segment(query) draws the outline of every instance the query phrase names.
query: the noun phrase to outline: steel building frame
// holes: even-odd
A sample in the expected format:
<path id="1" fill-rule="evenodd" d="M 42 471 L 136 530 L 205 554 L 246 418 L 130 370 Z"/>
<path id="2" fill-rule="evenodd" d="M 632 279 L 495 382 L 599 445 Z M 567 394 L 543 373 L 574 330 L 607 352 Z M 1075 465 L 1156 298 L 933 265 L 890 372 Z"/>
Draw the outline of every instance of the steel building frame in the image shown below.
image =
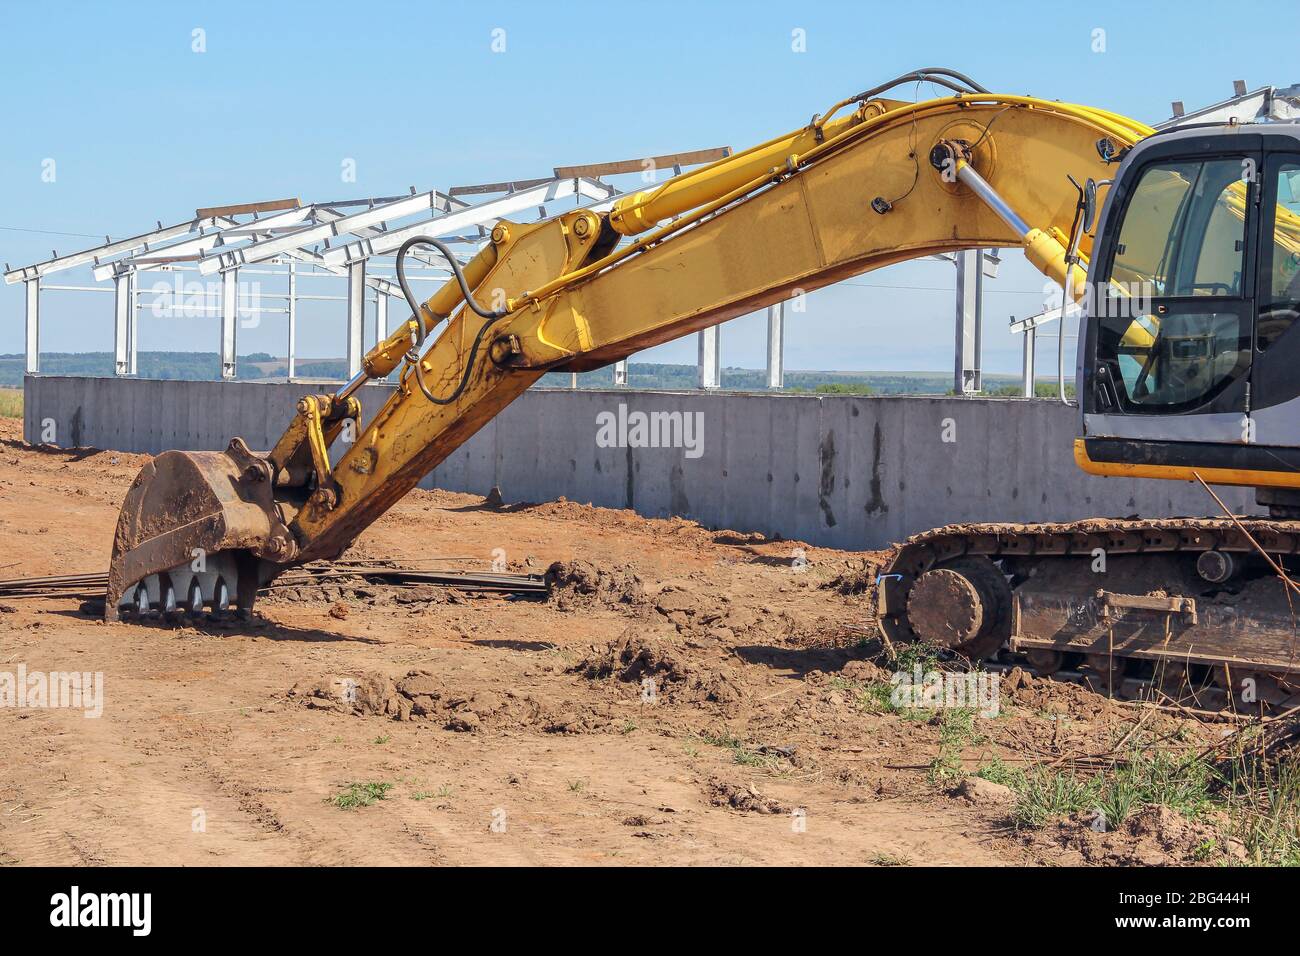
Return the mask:
<path id="1" fill-rule="evenodd" d="M 401 294 L 392 272 L 368 274 L 368 265 L 386 264 L 391 270 L 396 249 L 410 236 L 426 234 L 467 250 L 461 262 L 474 254 L 499 219 L 535 209 L 545 217 L 547 203 L 571 197 L 581 204 L 603 204 L 620 194 L 614 186 L 586 176 L 460 187 L 445 194 L 436 190 L 402 196 L 301 203 L 297 198 L 196 209 L 195 218 L 120 240 L 107 240 L 98 246 L 5 271 L 5 284 L 24 283 L 26 372 L 39 373 L 40 293 L 64 291 L 113 293 L 115 371 L 118 376 L 137 374 L 138 326 L 142 275 L 161 272 L 220 275 L 220 294 L 191 308 L 221 316 L 219 346 L 222 379 L 236 376 L 237 333 L 240 313 L 288 314 L 288 377 L 295 378 L 297 304 L 305 300 L 338 300 L 346 302 L 346 350 L 349 376 L 361 369 L 366 305 L 374 305 L 374 341 L 388 334 L 388 297 Z M 284 307 L 240 306 L 238 280 L 241 273 L 286 277 L 288 293 L 265 296 L 286 301 Z M 446 281 L 451 275 L 444 258 L 436 252 L 415 251 L 411 281 Z M 346 296 L 303 294 L 298 287 L 303 278 L 347 277 Z M 48 277 L 89 265 L 96 285 L 54 284 Z M 504 194 L 471 205 L 461 195 L 483 196 L 492 193 Z"/>
<path id="2" fill-rule="evenodd" d="M 389 297 L 403 298 L 393 275 L 395 251 L 411 236 L 426 234 L 465 250 L 461 263 L 474 255 L 498 220 L 535 210 L 544 219 L 549 203 L 569 199 L 597 210 L 608 208 L 621 192 L 601 178 L 669 167 L 678 176 L 685 166 L 707 163 L 731 154 L 729 146 L 640 159 L 554 168 L 550 177 L 462 186 L 398 196 L 359 198 L 304 203 L 295 198 L 200 208 L 192 219 L 100 245 L 4 272 L 4 282 L 25 284 L 26 373 L 39 374 L 40 294 L 55 291 L 113 293 L 115 375 L 137 375 L 139 313 L 143 276 L 150 273 L 186 273 L 220 277 L 219 292 L 202 292 L 203 302 L 185 307 L 220 317 L 219 347 L 221 378 L 235 379 L 240 315 L 287 315 L 287 378 L 296 380 L 298 305 L 305 301 L 345 302 L 347 375 L 358 373 L 364 353 L 366 308 L 373 306 L 372 343 L 389 334 Z M 980 388 L 981 278 L 996 275 L 997 255 L 975 250 L 953 256 L 935 256 L 957 264 L 955 391 L 966 395 Z M 767 388 L 780 389 L 784 386 L 785 308 L 779 302 L 767 310 Z M 721 386 L 721 335 L 717 325 L 697 333 L 698 387 L 715 390 Z M 239 275 L 284 277 L 287 292 L 258 294 L 281 305 L 241 305 Z M 415 250 L 407 273 L 412 282 L 444 282 L 452 276 L 443 257 L 435 251 Z M 346 295 L 326 295 L 301 291 L 304 280 L 346 277 Z M 96 285 L 59 285 L 47 281 L 51 275 L 89 265 Z M 627 360 L 613 366 L 613 384 L 627 385 Z"/>

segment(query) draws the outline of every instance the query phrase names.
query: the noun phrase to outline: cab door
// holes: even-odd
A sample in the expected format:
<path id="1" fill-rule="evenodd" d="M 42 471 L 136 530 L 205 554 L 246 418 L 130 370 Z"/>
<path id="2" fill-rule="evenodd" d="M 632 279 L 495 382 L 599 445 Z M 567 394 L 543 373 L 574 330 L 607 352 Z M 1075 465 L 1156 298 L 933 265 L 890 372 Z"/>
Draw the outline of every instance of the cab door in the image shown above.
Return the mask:
<path id="1" fill-rule="evenodd" d="M 1085 436 L 1146 441 L 1236 443 L 1250 440 L 1248 426 L 1255 308 L 1254 257 L 1262 151 L 1240 148 L 1258 137 L 1204 137 L 1198 150 L 1181 138 L 1150 151 L 1127 178 L 1134 184 L 1116 195 L 1118 218 L 1107 226 L 1092 303 L 1089 347 L 1096 349 L 1084 401 Z"/>
<path id="2" fill-rule="evenodd" d="M 1260 247 L 1257 286 L 1258 317 L 1255 332 L 1255 352 L 1252 376 L 1252 418 L 1255 424 L 1255 440 L 1262 445 L 1293 448 L 1300 445 L 1300 324 L 1296 320 L 1300 313 L 1300 145 L 1293 140 L 1283 148 L 1267 153 L 1262 180 Z"/>

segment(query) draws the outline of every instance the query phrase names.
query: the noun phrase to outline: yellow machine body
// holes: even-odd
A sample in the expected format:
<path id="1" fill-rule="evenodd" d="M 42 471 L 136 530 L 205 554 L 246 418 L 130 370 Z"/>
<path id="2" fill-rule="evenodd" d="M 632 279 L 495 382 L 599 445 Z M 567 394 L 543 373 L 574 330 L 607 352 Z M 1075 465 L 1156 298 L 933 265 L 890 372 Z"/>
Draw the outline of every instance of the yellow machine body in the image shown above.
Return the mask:
<path id="1" fill-rule="evenodd" d="M 1152 131 L 1146 126 L 1102 110 L 1019 96 L 968 94 L 916 103 L 871 99 L 838 118 L 829 118 L 618 201 L 606 215 L 581 208 L 535 224 L 501 222 L 481 252 L 464 267 L 464 278 L 484 309 L 505 304 L 505 315 L 488 323 L 486 354 L 471 354 L 484 320 L 465 308 L 457 282 L 449 282 L 429 299 L 420 319 L 432 333 L 441 315 L 449 321 L 420 358 L 429 389 L 447 396 L 473 362 L 464 390 L 451 405 L 428 402 L 406 362 L 394 395 L 366 419 L 355 406 L 356 389 L 303 401 L 278 445 L 265 457 L 240 461 L 233 498 L 265 508 L 271 544 L 256 548 L 262 580 L 305 560 L 335 557 L 424 476 L 549 370 L 589 370 L 776 302 L 895 262 L 970 248 L 1020 247 L 1048 277 L 1065 280 L 1067 236 L 1077 209 L 1078 192 L 1070 180 L 1106 179 L 1099 139 L 1122 151 Z M 107 611 L 111 617 L 139 574 L 166 570 L 138 557 L 154 553 L 137 528 L 171 536 L 158 561 L 171 560 L 185 541 L 165 522 L 136 520 L 116 548 Z M 947 170 L 932 167 L 930 153 L 941 144 L 958 144 L 963 159 L 1031 228 L 1021 233 Z M 402 364 L 411 348 L 414 316 L 364 357 L 364 373 L 383 378 Z M 345 418 L 364 421 L 355 441 L 331 464 L 328 448 Z M 200 497 L 211 503 L 232 498 L 225 488 Z M 1084 234 L 1078 251 L 1086 260 L 1091 240 Z M 1076 265 L 1075 292 L 1082 294 L 1082 270 Z M 878 196 L 890 206 L 883 214 L 872 207 Z"/>

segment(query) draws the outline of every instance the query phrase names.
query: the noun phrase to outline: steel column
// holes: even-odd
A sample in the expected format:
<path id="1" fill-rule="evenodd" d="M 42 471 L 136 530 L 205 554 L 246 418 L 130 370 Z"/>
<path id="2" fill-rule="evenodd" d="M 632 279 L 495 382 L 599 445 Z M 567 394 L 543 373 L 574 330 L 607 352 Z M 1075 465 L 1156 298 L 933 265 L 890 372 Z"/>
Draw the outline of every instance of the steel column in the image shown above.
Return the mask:
<path id="1" fill-rule="evenodd" d="M 129 271 L 113 276 L 114 290 L 114 348 L 115 356 L 114 373 L 119 376 L 129 375 L 131 371 L 130 353 L 131 349 L 130 328 L 131 301 L 133 290 Z"/>
<path id="2" fill-rule="evenodd" d="M 957 255 L 954 390 L 957 395 L 978 393 L 982 388 L 982 377 L 980 365 L 982 329 L 982 250 L 962 250 Z"/>
<path id="3" fill-rule="evenodd" d="M 128 290 L 128 353 L 129 359 L 128 374 L 133 376 L 138 374 L 139 315 L 138 290 L 138 274 L 133 268 L 128 274 L 127 286 Z"/>
<path id="4" fill-rule="evenodd" d="M 698 332 L 698 387 L 705 389 L 716 389 L 720 387 L 720 327 L 715 325 Z"/>
<path id="5" fill-rule="evenodd" d="M 389 295 L 380 288 L 377 292 L 376 305 L 376 343 L 385 339 L 390 333 L 389 324 Z"/>
<path id="6" fill-rule="evenodd" d="M 238 294 L 238 270 L 232 269 L 222 273 L 222 292 L 221 296 L 222 308 L 220 349 L 221 361 L 221 375 L 223 379 L 234 379 L 236 375 L 236 357 L 238 320 L 237 316 Z"/>
<path id="7" fill-rule="evenodd" d="M 784 366 L 784 302 L 777 302 L 767 308 L 767 358 L 766 375 L 768 388 L 777 389 L 783 388 Z"/>
<path id="8" fill-rule="evenodd" d="M 627 360 L 621 360 L 614 363 L 613 369 L 614 381 L 614 386 L 626 386 L 628 383 L 628 365 Z"/>
<path id="9" fill-rule="evenodd" d="M 24 281 L 25 297 L 25 371 L 29 374 L 36 374 L 39 370 L 39 304 L 40 276 Z"/>
<path id="10" fill-rule="evenodd" d="M 365 259 L 360 259 L 348 264 L 347 315 L 347 357 L 348 377 L 351 378 L 360 372 L 362 359 L 364 355 L 363 342 L 363 328 L 365 304 Z"/>
<path id="11" fill-rule="evenodd" d="M 288 320 L 287 361 L 286 373 L 288 380 L 292 381 L 296 375 L 296 262 L 291 259 L 288 264 L 287 313 Z"/>
<path id="12" fill-rule="evenodd" d="M 1023 349 L 1023 396 L 1029 398 L 1035 397 L 1035 358 L 1036 332 L 1035 328 L 1031 327 L 1024 332 Z"/>
<path id="13" fill-rule="evenodd" d="M 389 309 L 389 296 L 384 290 L 377 290 L 375 303 L 376 309 L 375 325 L 376 333 L 376 344 L 386 339 L 390 332 L 388 323 Z"/>

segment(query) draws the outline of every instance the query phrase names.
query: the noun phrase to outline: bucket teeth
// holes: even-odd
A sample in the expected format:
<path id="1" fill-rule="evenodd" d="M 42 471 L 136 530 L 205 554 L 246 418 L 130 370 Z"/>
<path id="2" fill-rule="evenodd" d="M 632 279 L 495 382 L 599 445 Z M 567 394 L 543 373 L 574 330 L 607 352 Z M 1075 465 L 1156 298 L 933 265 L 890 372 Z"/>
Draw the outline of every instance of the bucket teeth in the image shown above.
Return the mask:
<path id="1" fill-rule="evenodd" d="M 231 452 L 166 452 L 142 466 L 125 498 L 115 533 L 105 604 L 105 619 L 116 621 L 123 611 L 142 613 L 171 613 L 173 608 L 191 608 L 199 602 L 220 612 L 231 604 L 251 611 L 257 588 L 286 567 L 298 551 L 291 533 L 282 521 L 263 470 L 244 467 L 232 454 L 237 445 L 233 441 Z M 198 595 L 193 594 L 193 582 L 198 581 Z"/>
<path id="2" fill-rule="evenodd" d="M 181 565 L 156 574 L 150 574 L 126 587 L 118 600 L 116 609 L 119 617 L 134 620 L 160 619 L 165 620 L 179 620 L 188 615 L 197 616 L 206 612 L 215 618 L 225 617 L 233 609 L 244 610 L 235 598 L 240 592 L 241 564 L 246 564 L 246 559 L 234 552 L 222 552 L 190 565 Z"/>

